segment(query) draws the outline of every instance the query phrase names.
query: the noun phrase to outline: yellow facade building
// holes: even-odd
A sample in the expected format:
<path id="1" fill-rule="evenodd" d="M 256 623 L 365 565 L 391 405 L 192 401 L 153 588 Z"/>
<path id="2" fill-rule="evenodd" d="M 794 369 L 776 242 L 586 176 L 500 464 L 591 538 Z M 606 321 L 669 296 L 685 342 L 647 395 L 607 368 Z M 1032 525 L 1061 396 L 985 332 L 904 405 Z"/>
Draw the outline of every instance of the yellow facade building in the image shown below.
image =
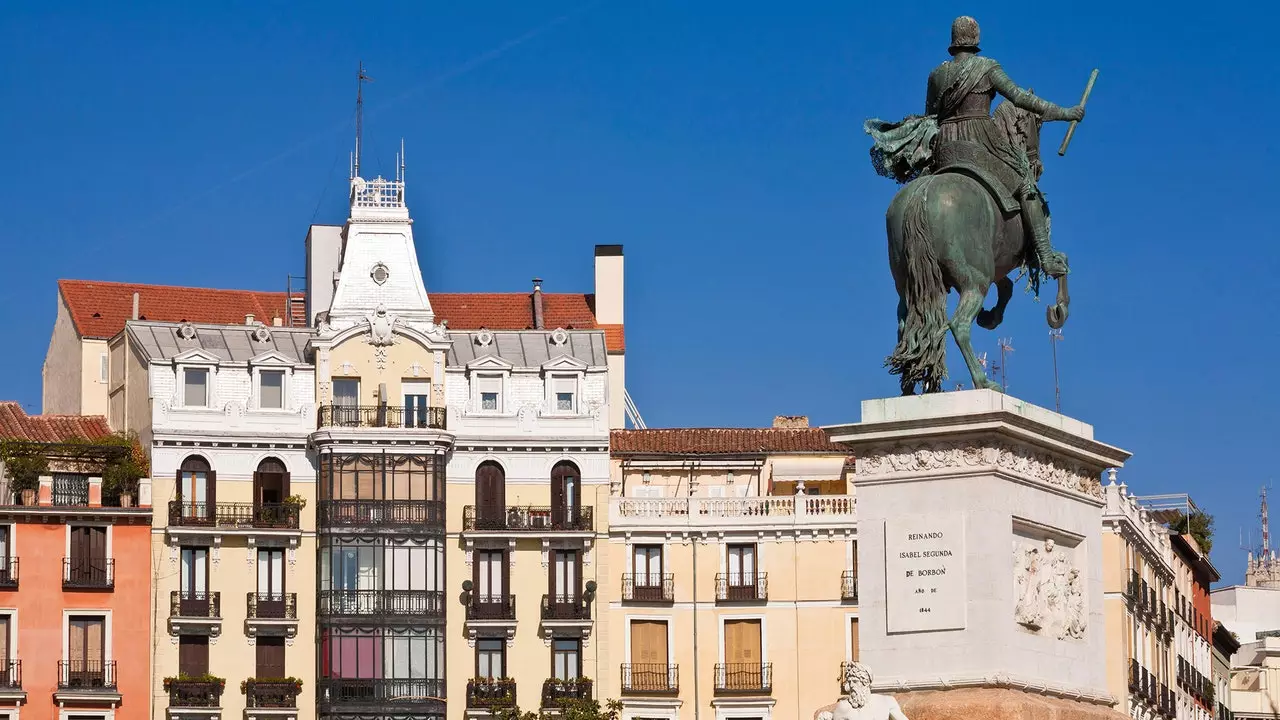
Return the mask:
<path id="1" fill-rule="evenodd" d="M 600 553 L 598 607 L 606 615 L 598 625 L 597 697 L 621 699 L 624 720 L 804 718 L 836 696 L 842 663 L 857 659 L 858 631 L 855 502 L 850 490 L 848 454 L 801 418 L 780 418 L 771 429 L 620 430 L 612 433 L 607 535 Z"/>

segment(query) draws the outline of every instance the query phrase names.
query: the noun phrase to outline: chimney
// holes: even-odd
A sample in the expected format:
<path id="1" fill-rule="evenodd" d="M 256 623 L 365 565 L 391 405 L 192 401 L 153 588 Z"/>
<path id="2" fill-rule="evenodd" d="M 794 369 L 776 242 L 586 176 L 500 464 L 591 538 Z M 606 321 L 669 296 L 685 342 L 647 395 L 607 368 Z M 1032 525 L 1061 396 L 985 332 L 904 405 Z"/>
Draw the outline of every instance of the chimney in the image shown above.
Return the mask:
<path id="1" fill-rule="evenodd" d="M 253 325 L 255 318 L 254 314 L 248 312 L 245 316 L 245 325 Z"/>
<path id="2" fill-rule="evenodd" d="M 132 313 L 131 317 L 134 321 L 139 319 L 140 305 L 140 296 L 138 292 L 134 292 L 132 296 Z"/>
<path id="3" fill-rule="evenodd" d="M 540 330 L 545 329 L 544 309 L 542 292 L 541 287 L 542 280 L 539 278 L 533 278 L 533 285 L 532 302 L 533 312 L 534 328 Z"/>
<path id="4" fill-rule="evenodd" d="M 808 417 L 803 415 L 797 416 L 785 416 L 781 415 L 774 418 L 772 427 L 776 429 L 805 429 L 809 427 Z"/>
<path id="5" fill-rule="evenodd" d="M 272 325 L 276 327 L 283 327 L 283 321 L 281 317 L 275 316 L 272 321 Z"/>
<path id="6" fill-rule="evenodd" d="M 624 284 L 623 271 L 623 245 L 595 245 L 595 314 L 597 323 L 603 325 L 620 325 L 624 324 L 623 315 Z"/>

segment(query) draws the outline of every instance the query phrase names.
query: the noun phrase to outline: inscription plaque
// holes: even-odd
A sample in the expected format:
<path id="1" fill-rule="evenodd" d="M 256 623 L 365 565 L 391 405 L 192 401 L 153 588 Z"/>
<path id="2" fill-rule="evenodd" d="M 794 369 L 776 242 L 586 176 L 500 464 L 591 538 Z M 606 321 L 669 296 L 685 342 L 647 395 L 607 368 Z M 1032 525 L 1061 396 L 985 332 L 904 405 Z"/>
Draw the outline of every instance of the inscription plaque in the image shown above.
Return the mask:
<path id="1" fill-rule="evenodd" d="M 908 515 L 889 518 L 885 520 L 885 549 L 887 632 L 894 633 L 963 629 L 966 624 L 967 593 L 965 567 L 965 516 L 957 513 Z"/>

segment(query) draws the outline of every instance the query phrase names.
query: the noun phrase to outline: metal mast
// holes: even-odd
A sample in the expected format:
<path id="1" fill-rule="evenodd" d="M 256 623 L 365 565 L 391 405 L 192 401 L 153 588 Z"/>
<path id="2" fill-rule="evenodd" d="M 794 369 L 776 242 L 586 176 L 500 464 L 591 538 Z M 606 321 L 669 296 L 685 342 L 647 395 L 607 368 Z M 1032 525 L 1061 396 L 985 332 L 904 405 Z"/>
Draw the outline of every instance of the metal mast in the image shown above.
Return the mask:
<path id="1" fill-rule="evenodd" d="M 360 177 L 360 167 L 362 136 L 363 99 L 362 95 L 363 85 L 366 81 L 372 81 L 372 78 L 367 75 L 362 61 L 360 61 L 358 69 L 358 82 L 355 127 L 355 141 L 352 168 L 352 179 Z"/>

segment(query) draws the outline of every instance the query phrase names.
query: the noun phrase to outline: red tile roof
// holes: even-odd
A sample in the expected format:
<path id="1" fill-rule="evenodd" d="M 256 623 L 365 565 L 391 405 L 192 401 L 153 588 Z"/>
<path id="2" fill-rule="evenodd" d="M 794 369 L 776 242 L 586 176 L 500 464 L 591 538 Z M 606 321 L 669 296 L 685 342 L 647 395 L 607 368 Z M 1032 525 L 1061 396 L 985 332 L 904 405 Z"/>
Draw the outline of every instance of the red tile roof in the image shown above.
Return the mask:
<path id="1" fill-rule="evenodd" d="M 610 446 L 612 455 L 730 455 L 788 453 L 845 454 L 847 449 L 830 441 L 825 432 L 819 428 L 780 429 L 776 428 L 676 428 L 672 429 L 616 430 L 611 432 Z"/>
<path id="2" fill-rule="evenodd" d="M 111 431 L 104 417 L 100 416 L 54 415 L 27 415 L 16 401 L 1 401 L 0 406 L 0 439 L 36 442 L 63 442 L 74 438 L 93 439 L 110 435 Z"/>
<path id="3" fill-rule="evenodd" d="M 521 330 L 534 328 L 532 297 L 530 293 L 428 293 L 435 317 L 447 321 L 449 328 L 461 330 L 475 330 L 483 327 L 492 330 Z M 625 344 L 623 325 L 598 325 L 592 307 L 594 299 L 591 294 L 559 293 L 543 293 L 544 325 L 545 329 L 601 329 L 605 331 L 607 352 L 624 352 Z"/>
<path id="4" fill-rule="evenodd" d="M 127 320 L 131 318 L 133 293 L 139 293 L 139 316 L 148 320 L 172 322 L 181 321 L 215 324 L 243 324 L 246 314 L 253 314 L 256 319 L 269 325 L 275 317 L 286 317 L 285 292 L 266 292 L 75 280 L 59 280 L 59 287 L 71 313 L 72 319 L 81 337 L 96 338 L 110 338 L 122 330 Z"/>

